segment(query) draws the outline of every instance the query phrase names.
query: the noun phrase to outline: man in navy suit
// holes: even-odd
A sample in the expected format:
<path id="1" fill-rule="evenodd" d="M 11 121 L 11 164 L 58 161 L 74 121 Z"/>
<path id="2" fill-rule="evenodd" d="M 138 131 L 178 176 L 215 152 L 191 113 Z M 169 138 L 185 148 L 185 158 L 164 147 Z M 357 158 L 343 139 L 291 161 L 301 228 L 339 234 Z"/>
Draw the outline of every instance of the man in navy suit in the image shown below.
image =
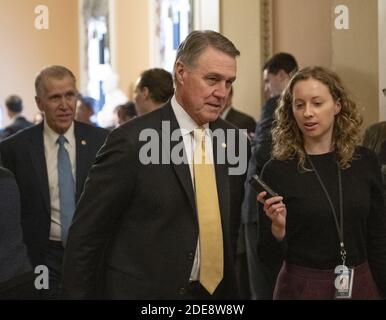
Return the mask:
<path id="1" fill-rule="evenodd" d="M 33 123 L 29 122 L 26 118 L 21 115 L 23 109 L 23 105 L 22 100 L 19 96 L 15 95 L 11 95 L 6 99 L 5 104 L 9 118 L 13 119 L 13 122 L 9 126 L 5 127 L 1 135 L 1 139 L 5 139 L 6 137 L 10 136 L 23 129 L 29 127 L 33 125 Z"/>
<path id="2" fill-rule="evenodd" d="M 249 150 L 247 137 L 230 124 L 218 117 L 224 106 L 232 84 L 236 77 L 236 57 L 240 53 L 227 38 L 214 31 L 193 31 L 179 47 L 174 70 L 175 94 L 166 105 L 152 112 L 132 120 L 114 130 L 98 154 L 79 202 L 70 232 L 64 260 L 63 285 L 64 297 L 74 299 L 101 297 L 111 299 L 226 299 L 239 297 L 235 269 L 236 242 L 240 223 L 240 209 Z M 199 159 L 194 151 L 201 147 L 205 150 L 205 159 L 214 160 L 205 181 L 211 181 L 211 191 L 206 194 L 213 210 L 208 210 L 208 215 L 215 218 L 209 223 L 202 223 L 202 205 L 200 189 L 204 188 L 197 164 L 192 164 L 192 158 Z M 211 264 L 200 263 L 212 258 L 202 252 L 213 242 L 203 240 L 203 229 L 214 238 L 221 249 L 212 251 L 217 256 L 223 253 L 223 259 L 217 259 Z M 239 155 L 239 165 L 226 156 L 221 159 L 221 155 L 233 153 Z M 149 143 L 154 147 L 151 162 L 147 157 L 146 149 Z M 201 139 L 195 140 L 195 130 L 205 136 L 205 149 Z M 144 141 L 149 134 L 155 138 L 150 141 Z M 215 277 L 209 277 L 211 269 L 216 273 Z"/>
<path id="3" fill-rule="evenodd" d="M 20 199 L 17 185 L 13 175 L 10 171 L 0 166 L 0 299 L 22 299 L 33 298 L 33 273 L 27 257 L 27 250 L 22 238 L 22 233 L 20 221 Z"/>
<path id="4" fill-rule="evenodd" d="M 76 79 L 72 72 L 63 66 L 51 66 L 43 69 L 36 78 L 35 83 L 36 95 L 35 99 L 38 107 L 44 114 L 44 122 L 20 132 L 0 142 L 0 154 L 4 166 L 13 172 L 20 190 L 21 202 L 21 221 L 24 240 L 27 246 L 28 255 L 33 266 L 45 265 L 49 268 L 50 282 L 50 288 L 46 292 L 49 298 L 54 298 L 58 296 L 60 289 L 61 273 L 65 239 L 62 224 L 63 211 L 61 207 L 62 200 L 60 196 L 58 153 L 59 147 L 58 140 L 59 136 L 64 137 L 64 146 L 69 166 L 66 174 L 72 176 L 74 195 L 73 204 L 78 199 L 82 191 L 85 180 L 97 152 L 103 144 L 108 132 L 107 130 L 74 121 L 78 93 L 76 87 Z"/>

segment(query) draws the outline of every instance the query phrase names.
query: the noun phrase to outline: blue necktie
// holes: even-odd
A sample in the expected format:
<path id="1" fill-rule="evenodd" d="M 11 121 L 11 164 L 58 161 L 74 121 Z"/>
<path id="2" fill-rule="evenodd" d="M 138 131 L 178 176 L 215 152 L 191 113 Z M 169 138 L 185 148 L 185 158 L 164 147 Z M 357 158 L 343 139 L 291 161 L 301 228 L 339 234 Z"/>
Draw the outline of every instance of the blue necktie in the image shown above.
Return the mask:
<path id="1" fill-rule="evenodd" d="M 67 240 L 68 232 L 72 219 L 75 209 L 75 186 L 74 179 L 72 173 L 72 168 L 70 159 L 67 151 L 64 146 L 65 142 L 67 141 L 64 136 L 60 135 L 57 140 L 58 145 L 59 143 L 58 153 L 57 158 L 58 156 L 58 179 L 59 189 L 60 211 L 60 217 L 62 237 L 62 242 L 65 247 Z"/>

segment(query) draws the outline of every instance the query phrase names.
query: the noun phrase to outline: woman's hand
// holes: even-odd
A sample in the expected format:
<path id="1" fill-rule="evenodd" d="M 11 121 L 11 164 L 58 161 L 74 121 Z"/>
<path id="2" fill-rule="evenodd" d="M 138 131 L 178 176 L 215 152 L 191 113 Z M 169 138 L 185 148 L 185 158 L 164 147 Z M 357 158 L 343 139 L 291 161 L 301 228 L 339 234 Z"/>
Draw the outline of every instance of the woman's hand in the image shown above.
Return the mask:
<path id="1" fill-rule="evenodd" d="M 275 196 L 267 199 L 265 197 L 267 193 L 265 191 L 258 194 L 257 199 L 260 202 L 264 205 L 263 207 L 264 211 L 267 216 L 272 222 L 271 228 L 273 236 L 280 241 L 285 237 L 286 215 L 287 213 L 285 205 L 282 201 L 283 197 L 279 196 Z"/>

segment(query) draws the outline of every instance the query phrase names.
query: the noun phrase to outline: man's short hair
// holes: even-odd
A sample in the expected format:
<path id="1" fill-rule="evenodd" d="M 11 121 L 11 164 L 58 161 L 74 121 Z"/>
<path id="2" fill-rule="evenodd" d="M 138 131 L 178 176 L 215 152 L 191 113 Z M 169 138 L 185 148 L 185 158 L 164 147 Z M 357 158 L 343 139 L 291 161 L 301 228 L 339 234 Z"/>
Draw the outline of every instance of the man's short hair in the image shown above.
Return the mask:
<path id="1" fill-rule="evenodd" d="M 194 31 L 189 34 L 186 38 L 179 46 L 176 57 L 176 63 L 181 62 L 189 66 L 193 66 L 201 54 L 207 47 L 211 47 L 228 55 L 234 58 L 240 55 L 239 51 L 235 46 L 229 39 L 217 32 L 209 30 L 203 31 Z"/>
<path id="2" fill-rule="evenodd" d="M 264 65 L 263 68 L 263 72 L 265 69 L 269 73 L 273 74 L 277 74 L 280 70 L 284 70 L 288 75 L 292 76 L 298 69 L 298 65 L 296 60 L 291 54 L 283 52 L 276 54 L 269 59 Z"/>
<path id="3" fill-rule="evenodd" d="M 120 105 L 118 105 L 115 109 L 118 114 L 121 118 L 132 118 L 138 115 L 135 107 L 135 103 L 131 101 L 128 101 L 127 103 Z"/>
<path id="4" fill-rule="evenodd" d="M 149 91 L 150 97 L 154 102 L 159 103 L 164 103 L 168 101 L 172 96 L 174 92 L 173 81 L 171 73 L 163 69 L 158 68 L 149 69 L 142 72 L 140 76 L 140 80 L 137 86 L 142 89 L 145 87 L 147 87 Z"/>
<path id="5" fill-rule="evenodd" d="M 19 96 L 15 95 L 11 95 L 6 99 L 5 104 L 8 110 L 14 113 L 18 113 L 22 112 L 23 107 L 22 100 Z"/>
<path id="6" fill-rule="evenodd" d="M 43 82 L 44 78 L 49 77 L 55 78 L 58 79 L 62 79 L 67 76 L 68 76 L 72 78 L 75 84 L 76 84 L 76 79 L 74 75 L 70 70 L 63 66 L 55 65 L 54 65 L 43 68 L 36 77 L 35 82 L 35 88 L 36 96 L 39 96 L 38 97 L 42 95 L 43 86 Z"/>

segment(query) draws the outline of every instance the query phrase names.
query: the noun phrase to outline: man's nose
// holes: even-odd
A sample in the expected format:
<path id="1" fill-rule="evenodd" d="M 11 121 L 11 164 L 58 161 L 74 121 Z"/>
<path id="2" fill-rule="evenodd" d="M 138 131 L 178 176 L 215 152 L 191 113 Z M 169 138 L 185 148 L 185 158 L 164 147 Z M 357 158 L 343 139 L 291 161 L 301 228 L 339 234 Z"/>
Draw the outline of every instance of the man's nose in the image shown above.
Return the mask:
<path id="1" fill-rule="evenodd" d="M 230 90 L 230 88 L 228 89 L 225 81 L 221 81 L 217 84 L 216 88 L 213 93 L 216 97 L 221 98 L 226 98 Z"/>

